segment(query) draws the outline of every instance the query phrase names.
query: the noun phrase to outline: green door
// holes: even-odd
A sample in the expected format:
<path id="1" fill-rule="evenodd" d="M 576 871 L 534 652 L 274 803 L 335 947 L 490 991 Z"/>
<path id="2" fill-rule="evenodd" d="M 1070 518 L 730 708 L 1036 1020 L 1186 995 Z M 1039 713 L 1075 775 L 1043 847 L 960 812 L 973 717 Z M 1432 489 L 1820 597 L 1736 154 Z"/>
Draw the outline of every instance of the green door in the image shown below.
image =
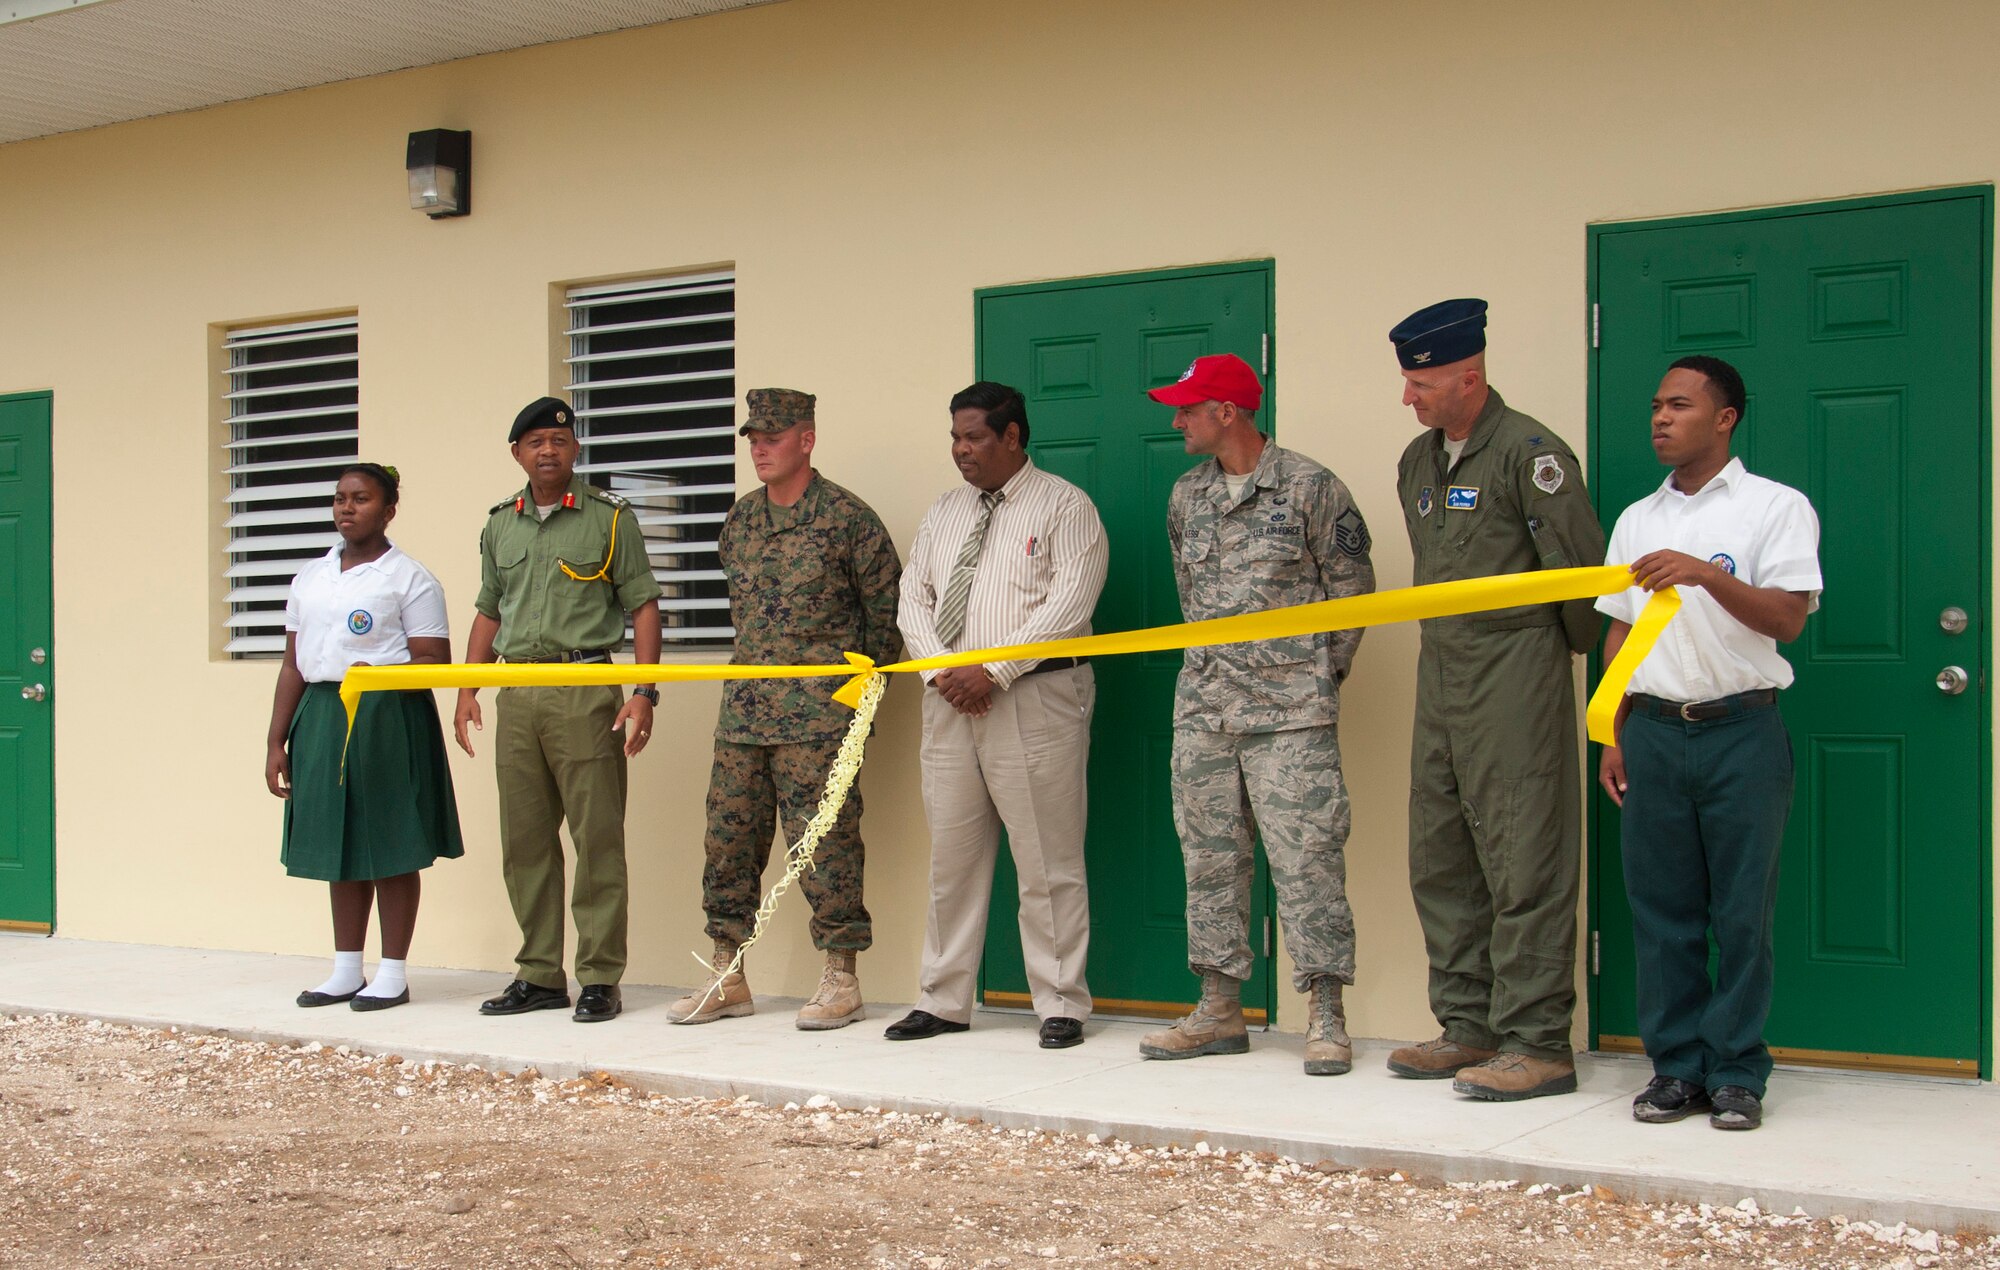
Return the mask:
<path id="1" fill-rule="evenodd" d="M 1232 351 L 1259 367 L 1267 347 L 1272 307 L 1272 266 L 1254 263 L 983 290 L 977 296 L 978 375 L 1019 387 L 1027 398 L 1034 462 L 1082 487 L 1095 502 L 1107 530 L 1111 564 L 1092 629 L 1104 633 L 1181 621 L 1164 526 L 1170 487 L 1194 463 L 1170 422 L 1172 411 L 1145 398 L 1145 390 L 1176 380 L 1197 355 Z M 1183 1013 L 1199 992 L 1187 965 L 1184 878 L 1169 789 L 1172 701 L 1181 654 L 1164 652 L 1102 659 L 1094 663 L 1098 694 L 1090 758 L 1087 860 L 1093 922 L 1087 977 L 1100 1012 L 1162 1016 Z M 1016 874 L 1004 850 L 996 877 L 983 969 L 983 999 L 990 1005 L 1028 1004 L 1018 933 Z M 1270 896 L 1260 852 L 1251 930 L 1258 965 L 1244 993 L 1246 1007 L 1272 1017 Z"/>
<path id="2" fill-rule="evenodd" d="M 50 395 L 40 393 L 0 396 L 0 810 L 0 887 L 0 929 L 49 932 L 53 921 L 53 768 L 52 681 L 48 659 L 52 630 Z"/>
<path id="3" fill-rule="evenodd" d="M 1766 1035 L 1781 1060 L 1973 1076 L 1986 1052 L 1987 651 L 1986 444 L 1990 190 L 1978 190 L 1592 231 L 1598 329 L 1589 459 L 1605 524 L 1665 478 L 1649 447 L 1649 400 L 1671 359 L 1710 352 L 1740 367 L 1750 392 L 1737 450 L 1750 470 L 1805 491 L 1821 519 L 1825 603 L 1787 652 L 1798 678 L 1781 699 L 1796 755 L 1797 784 L 1781 866 L 1775 1000 Z M 1592 1023 L 1603 1048 L 1636 1049 L 1630 921 L 1620 865 L 1618 810 L 1596 792 L 1593 906 L 1601 960 Z M 1955 696 L 1936 684 L 1946 666 L 1963 667 L 1972 686 Z M 1952 608 L 1969 615 L 1962 632 L 1950 632 Z"/>

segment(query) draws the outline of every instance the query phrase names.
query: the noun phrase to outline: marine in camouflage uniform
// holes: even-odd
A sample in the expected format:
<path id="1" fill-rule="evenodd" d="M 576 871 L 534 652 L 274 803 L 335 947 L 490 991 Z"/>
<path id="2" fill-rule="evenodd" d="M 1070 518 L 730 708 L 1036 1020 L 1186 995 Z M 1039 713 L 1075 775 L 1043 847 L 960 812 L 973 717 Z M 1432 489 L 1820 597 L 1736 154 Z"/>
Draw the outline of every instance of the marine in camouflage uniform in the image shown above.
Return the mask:
<path id="1" fill-rule="evenodd" d="M 1351 821 L 1338 744 L 1339 692 L 1363 633 L 1351 630 L 1186 650 L 1176 690 L 1172 778 L 1174 812 L 1187 876 L 1189 966 L 1204 978 L 1204 1005 L 1175 1028 L 1146 1038 L 1141 1053 L 1163 1059 L 1248 1049 L 1240 1021 L 1240 986 L 1254 967 L 1248 936 L 1255 838 L 1260 832 L 1274 880 L 1283 935 L 1295 965 L 1294 988 L 1315 993 L 1306 1071 L 1339 1075 L 1351 1062 L 1340 992 L 1355 976 L 1355 931 L 1346 893 L 1344 849 Z M 1181 382 L 1151 394 L 1175 406 L 1190 452 L 1217 455 L 1181 476 L 1169 497 L 1168 532 L 1184 619 L 1205 620 L 1367 593 L 1375 589 L 1367 527 L 1346 486 L 1323 465 L 1264 439 L 1253 426 L 1262 391 L 1246 363 L 1223 354 L 1198 360 Z M 1232 492 L 1225 461 L 1239 468 L 1255 462 L 1240 490 Z M 1211 1027 L 1217 1003 L 1229 1022 Z"/>
<path id="2" fill-rule="evenodd" d="M 1458 1091 L 1498 1101 L 1575 1089 L 1571 1049 L 1580 848 L 1578 763 L 1572 657 L 1594 645 L 1600 625 L 1590 598 L 1425 620 L 1422 624 L 1412 753 L 1409 843 L 1412 890 L 1430 959 L 1429 996 L 1442 1037 L 1392 1054 L 1391 1070 L 1418 1078 L 1456 1077 Z M 1463 393 L 1458 410 L 1470 423 L 1455 464 L 1445 449 L 1446 430 L 1436 423 L 1411 442 L 1398 464 L 1399 496 L 1414 554 L 1414 584 L 1602 564 L 1605 540 L 1572 449 L 1554 432 L 1508 405 L 1484 380 L 1484 302 L 1454 301 L 1422 311 L 1397 329 L 1409 400 L 1424 417 L 1426 392 Z"/>
<path id="3" fill-rule="evenodd" d="M 808 442 L 791 470 L 807 483 L 789 506 L 774 500 L 772 482 L 737 501 L 721 530 L 718 555 L 728 578 L 736 661 L 748 664 L 838 664 L 850 649 L 887 664 L 900 656 L 903 642 L 895 620 L 901 565 L 890 535 L 869 505 L 807 465 Z M 703 902 L 718 957 L 730 956 L 750 934 L 779 816 L 787 842 L 797 842 L 817 809 L 824 784 L 854 713 L 831 699 L 843 679 L 823 678 L 725 680 L 707 802 Z M 857 785 L 799 882 L 812 907 L 811 932 L 815 947 L 829 954 L 828 974 L 798 1020 L 805 1029 L 836 1027 L 861 1017 L 852 955 L 871 946 L 873 929 L 863 899 L 862 797 Z M 749 415 L 742 432 L 767 438 L 796 429 L 794 448 L 816 432 L 813 396 L 788 390 L 762 389 L 748 393 Z M 753 1012 L 749 990 L 739 974 L 677 1014 L 696 1022 Z"/>

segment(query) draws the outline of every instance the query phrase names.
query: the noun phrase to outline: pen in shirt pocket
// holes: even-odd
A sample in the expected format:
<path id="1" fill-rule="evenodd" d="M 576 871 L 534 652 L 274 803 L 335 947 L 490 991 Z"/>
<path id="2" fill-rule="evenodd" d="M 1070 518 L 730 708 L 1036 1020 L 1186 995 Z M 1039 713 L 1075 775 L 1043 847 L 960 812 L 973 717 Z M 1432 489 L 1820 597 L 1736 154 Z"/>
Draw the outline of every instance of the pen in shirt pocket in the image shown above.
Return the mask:
<path id="1" fill-rule="evenodd" d="M 1040 539 L 1036 536 L 1031 535 L 1026 542 L 1026 546 L 1025 555 L 1030 557 L 1034 556 Z"/>

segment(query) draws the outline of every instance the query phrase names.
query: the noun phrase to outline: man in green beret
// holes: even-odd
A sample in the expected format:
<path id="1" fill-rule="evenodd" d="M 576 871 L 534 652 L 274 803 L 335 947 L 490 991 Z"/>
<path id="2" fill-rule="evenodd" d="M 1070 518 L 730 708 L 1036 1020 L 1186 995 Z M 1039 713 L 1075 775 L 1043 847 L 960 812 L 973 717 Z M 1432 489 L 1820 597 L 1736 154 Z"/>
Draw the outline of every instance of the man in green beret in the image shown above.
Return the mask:
<path id="1" fill-rule="evenodd" d="M 1392 1052 L 1388 1067 L 1406 1078 L 1452 1080 L 1455 1091 L 1483 1100 L 1509 1101 L 1576 1090 L 1570 1042 L 1575 990 L 1581 806 L 1572 656 L 1593 646 L 1601 624 L 1589 598 L 1423 621 L 1413 737 L 1409 838 L 1411 884 L 1430 963 L 1430 1001 L 1442 1035 Z M 1403 400 L 1424 427 L 1399 460 L 1398 483 L 1418 584 L 1602 564 L 1605 539 L 1571 448 L 1548 427 L 1508 406 L 1485 378 L 1486 302 L 1459 298 L 1420 309 L 1390 332 L 1405 384 Z"/>
<path id="2" fill-rule="evenodd" d="M 820 475 L 810 461 L 816 442 L 815 397 L 803 392 L 771 388 L 750 390 L 742 428 L 761 487 L 735 503 L 719 536 L 719 556 L 728 578 L 736 662 L 761 665 L 838 664 L 851 649 L 884 664 L 899 658 L 903 644 L 896 620 L 901 563 L 886 528 L 866 502 Z M 786 841 L 797 842 L 814 814 L 853 712 L 831 700 L 839 678 L 729 680 L 724 683 L 707 804 L 703 900 L 718 973 L 727 970 L 753 926 L 762 879 L 780 817 Z M 872 943 L 872 925 L 863 901 L 862 797 L 856 786 L 800 882 L 813 910 L 810 934 L 827 961 L 817 990 L 797 1014 L 796 1026 L 809 1031 L 839 1028 L 864 1017 L 855 956 Z M 712 980 L 672 1006 L 672 1022 L 691 1024 L 754 1013 L 753 996 L 741 969 Z"/>
<path id="3" fill-rule="evenodd" d="M 627 887 L 624 833 L 628 757 L 640 753 L 650 738 L 658 689 L 643 686 L 628 700 L 620 687 L 509 687 L 499 690 L 496 746 L 504 879 L 523 938 L 514 982 L 480 1007 L 481 1014 L 509 1015 L 570 1006 L 563 954 L 564 860 L 558 829 L 566 819 L 577 853 L 571 908 L 578 934 L 576 1022 L 606 1021 L 622 1011 L 620 983 L 627 959 Z M 520 411 L 508 436 L 514 458 L 527 475 L 527 486 L 493 506 L 480 539 L 482 575 L 465 661 L 563 664 L 608 662 L 622 645 L 629 613 L 637 663 L 657 664 L 661 646 L 660 595 L 637 518 L 626 502 L 575 475 L 580 447 L 570 405 L 546 396 Z M 471 755 L 470 729 L 484 728 L 476 689 L 461 689 L 455 714 L 456 740 Z"/>

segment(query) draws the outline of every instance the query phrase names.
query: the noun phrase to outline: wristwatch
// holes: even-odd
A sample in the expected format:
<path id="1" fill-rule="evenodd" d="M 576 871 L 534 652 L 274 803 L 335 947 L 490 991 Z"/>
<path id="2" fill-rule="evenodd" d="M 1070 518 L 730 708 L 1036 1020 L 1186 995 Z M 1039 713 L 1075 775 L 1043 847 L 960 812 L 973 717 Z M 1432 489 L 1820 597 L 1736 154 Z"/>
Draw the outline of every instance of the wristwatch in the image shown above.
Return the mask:
<path id="1" fill-rule="evenodd" d="M 646 698 L 653 706 L 657 707 L 660 699 L 660 693 L 656 686 L 642 685 L 634 689 L 633 696 Z"/>

